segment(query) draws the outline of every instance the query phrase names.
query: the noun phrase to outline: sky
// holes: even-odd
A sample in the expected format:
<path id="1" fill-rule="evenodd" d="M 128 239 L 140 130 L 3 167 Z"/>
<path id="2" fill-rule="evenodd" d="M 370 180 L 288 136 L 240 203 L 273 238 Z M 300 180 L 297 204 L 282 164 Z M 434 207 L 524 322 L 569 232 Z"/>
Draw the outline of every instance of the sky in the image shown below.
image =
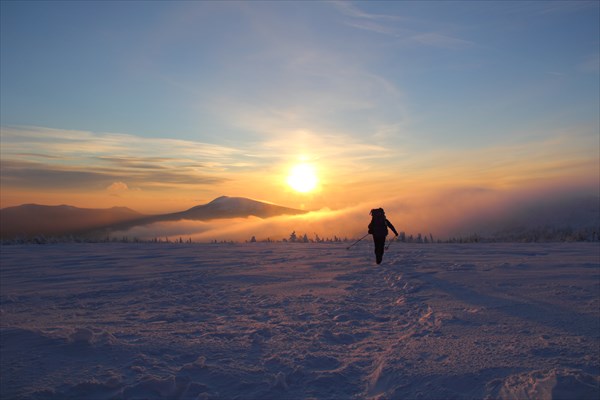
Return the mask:
<path id="1" fill-rule="evenodd" d="M 2 1 L 0 30 L 1 208 L 27 203 L 98 208 L 125 206 L 148 214 L 183 210 L 223 195 L 246 197 L 309 210 L 362 210 L 380 206 L 421 203 L 442 209 L 452 202 L 470 206 L 479 200 L 551 196 L 555 193 L 598 194 L 600 190 L 600 1 L 505 2 L 481 1 L 289 2 L 118 2 Z M 298 192 L 287 182 L 291 170 L 299 164 L 311 166 L 317 186 L 307 192 Z"/>

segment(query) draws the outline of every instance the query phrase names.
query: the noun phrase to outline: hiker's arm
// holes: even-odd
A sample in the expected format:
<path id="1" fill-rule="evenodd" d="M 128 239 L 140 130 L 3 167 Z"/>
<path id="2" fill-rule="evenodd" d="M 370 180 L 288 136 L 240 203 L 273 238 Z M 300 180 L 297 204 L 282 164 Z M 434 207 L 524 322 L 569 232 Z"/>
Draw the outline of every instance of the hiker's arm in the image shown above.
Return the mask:
<path id="1" fill-rule="evenodd" d="M 393 231 L 396 236 L 398 236 L 398 234 L 396 230 L 389 220 L 386 219 L 386 223 L 389 228 Z"/>

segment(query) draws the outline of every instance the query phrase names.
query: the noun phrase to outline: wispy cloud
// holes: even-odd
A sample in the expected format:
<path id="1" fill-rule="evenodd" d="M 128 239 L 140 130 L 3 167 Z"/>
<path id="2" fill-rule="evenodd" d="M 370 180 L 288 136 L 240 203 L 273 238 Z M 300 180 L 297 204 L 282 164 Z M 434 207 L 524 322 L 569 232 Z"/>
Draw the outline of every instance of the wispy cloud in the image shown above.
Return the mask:
<path id="1" fill-rule="evenodd" d="M 177 155 L 169 159 L 178 159 L 187 158 L 194 159 L 227 160 L 239 154 L 239 150 L 229 147 L 206 143 L 178 139 L 162 138 L 149 138 L 127 134 L 101 133 L 55 129 L 39 127 L 25 127 L 21 128 L 1 127 L 2 151 L 3 155 L 27 155 L 32 157 L 59 158 L 65 159 L 76 157 L 119 155 L 125 157 L 137 156 L 142 157 L 154 157 L 155 162 L 161 160 L 155 155 L 160 154 L 165 160 L 172 155 Z"/>
<path id="2" fill-rule="evenodd" d="M 175 188 L 179 186 L 192 186 L 213 185 L 225 182 L 227 178 L 216 176 L 204 175 L 189 169 L 180 170 L 164 167 L 137 169 L 85 164 L 71 161 L 61 165 L 3 159 L 1 163 L 2 169 L 0 176 L 3 188 L 7 190 L 14 188 L 25 188 L 33 190 L 75 190 L 80 191 L 101 190 L 117 181 L 122 183 L 124 181 L 137 188 L 154 189 L 162 187 L 167 188 Z"/>
<path id="3" fill-rule="evenodd" d="M 389 36 L 398 37 L 402 31 L 397 24 L 392 25 L 391 23 L 407 22 L 411 19 L 402 16 L 390 14 L 382 14 L 370 13 L 363 10 L 351 2 L 347 1 L 334 1 L 329 4 L 334 5 L 337 10 L 346 18 L 344 22 L 347 25 L 359 29 Z"/>
<path id="4" fill-rule="evenodd" d="M 14 188 L 26 188 L 34 190 L 60 190 L 71 189 L 86 190 L 103 188 L 116 179 L 123 178 L 123 175 L 96 171 L 92 168 L 86 168 L 82 166 L 59 166 L 55 164 L 49 164 L 34 162 L 14 160 L 3 156 L 1 163 L 0 179 L 3 189 L 8 191 Z"/>
<path id="5" fill-rule="evenodd" d="M 409 37 L 408 40 L 419 44 L 436 47 L 455 50 L 466 49 L 474 46 L 475 44 L 471 41 L 461 39 L 444 34 L 433 32 L 423 33 L 414 35 Z"/>
<path id="6" fill-rule="evenodd" d="M 285 137 L 275 137 L 262 143 L 255 151 L 262 157 L 276 157 L 287 160 L 295 160 L 299 157 L 308 157 L 328 165 L 339 163 L 353 163 L 357 165 L 362 161 L 378 159 L 386 159 L 395 154 L 392 150 L 381 145 L 360 141 L 353 137 L 339 134 L 315 132 L 300 130 L 289 132 Z"/>
<path id="7" fill-rule="evenodd" d="M 474 47 L 475 42 L 457 37 L 450 32 L 440 31 L 441 27 L 437 26 L 436 22 L 418 19 L 400 15 L 390 14 L 382 14 L 372 13 L 362 10 L 359 6 L 347 1 L 332 2 L 345 18 L 346 25 L 354 28 L 387 36 L 398 40 L 398 43 L 409 44 L 441 48 L 452 50 L 459 50 Z"/>
<path id="8" fill-rule="evenodd" d="M 362 10 L 351 2 L 349 1 L 334 1 L 330 2 L 341 12 L 345 15 L 350 17 L 362 19 L 379 20 L 402 20 L 403 18 L 399 16 L 386 14 L 380 14 L 370 13 Z"/>
<path id="9" fill-rule="evenodd" d="M 516 132 L 511 135 L 507 134 L 502 143 L 457 151 L 450 149 L 436 149 L 421 155 L 417 169 L 409 172 L 432 187 L 439 186 L 473 186 L 493 188 L 518 188 L 528 191 L 530 187 L 550 183 L 557 186 L 569 187 L 576 185 L 599 189 L 600 175 L 600 154 L 598 148 L 598 139 L 591 129 L 580 128 L 567 130 Z"/>
<path id="10" fill-rule="evenodd" d="M 9 186 L 36 188 L 102 189 L 116 182 L 140 188 L 171 187 L 181 185 L 209 185 L 221 183 L 228 179 L 223 173 L 243 156 L 240 150 L 227 147 L 191 141 L 157 138 L 143 138 L 131 135 L 117 134 L 97 134 L 89 132 L 69 131 L 40 128 L 2 128 L 2 169 L 1 174 L 3 185 Z"/>

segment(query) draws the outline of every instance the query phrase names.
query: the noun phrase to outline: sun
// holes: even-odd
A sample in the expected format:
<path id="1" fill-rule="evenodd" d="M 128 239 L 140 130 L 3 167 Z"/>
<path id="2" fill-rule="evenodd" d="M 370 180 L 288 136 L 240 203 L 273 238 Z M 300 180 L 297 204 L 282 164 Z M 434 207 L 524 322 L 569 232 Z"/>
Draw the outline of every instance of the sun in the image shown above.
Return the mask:
<path id="1" fill-rule="evenodd" d="M 317 186 L 318 181 L 315 169 L 312 165 L 304 163 L 295 165 L 290 171 L 290 173 L 287 178 L 287 182 L 290 187 L 296 191 L 303 193 L 307 193 L 313 191 Z"/>

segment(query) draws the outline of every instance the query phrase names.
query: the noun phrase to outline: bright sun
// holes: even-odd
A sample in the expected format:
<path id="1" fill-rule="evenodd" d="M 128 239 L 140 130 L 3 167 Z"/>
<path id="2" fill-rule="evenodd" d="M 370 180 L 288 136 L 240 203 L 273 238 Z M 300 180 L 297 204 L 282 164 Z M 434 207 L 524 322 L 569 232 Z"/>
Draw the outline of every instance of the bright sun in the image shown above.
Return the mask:
<path id="1" fill-rule="evenodd" d="M 316 174 L 315 168 L 309 164 L 298 164 L 293 167 L 290 171 L 290 173 L 287 178 L 287 182 L 290 187 L 295 190 L 302 193 L 306 193 L 314 190 L 317 186 L 318 180 Z"/>

